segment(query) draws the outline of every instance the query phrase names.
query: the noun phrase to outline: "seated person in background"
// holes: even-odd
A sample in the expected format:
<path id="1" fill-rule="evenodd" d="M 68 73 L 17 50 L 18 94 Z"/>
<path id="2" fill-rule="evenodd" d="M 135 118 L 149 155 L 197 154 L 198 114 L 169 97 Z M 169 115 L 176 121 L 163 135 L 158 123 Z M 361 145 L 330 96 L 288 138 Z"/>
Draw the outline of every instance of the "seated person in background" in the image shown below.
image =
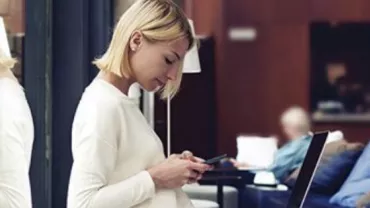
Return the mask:
<path id="1" fill-rule="evenodd" d="M 293 171 L 297 168 L 302 164 L 307 152 L 309 146 L 311 141 L 310 128 L 310 120 L 308 115 L 305 110 L 299 107 L 291 107 L 284 112 L 281 117 L 281 122 L 284 132 L 288 138 L 289 142 L 280 148 L 276 153 L 275 157 L 274 162 L 271 167 L 267 170 L 273 172 L 277 180 L 282 181 Z M 248 164 L 242 163 L 238 163 L 235 159 L 231 159 L 231 161 L 235 167 L 239 168 L 244 167 L 248 167 Z"/>

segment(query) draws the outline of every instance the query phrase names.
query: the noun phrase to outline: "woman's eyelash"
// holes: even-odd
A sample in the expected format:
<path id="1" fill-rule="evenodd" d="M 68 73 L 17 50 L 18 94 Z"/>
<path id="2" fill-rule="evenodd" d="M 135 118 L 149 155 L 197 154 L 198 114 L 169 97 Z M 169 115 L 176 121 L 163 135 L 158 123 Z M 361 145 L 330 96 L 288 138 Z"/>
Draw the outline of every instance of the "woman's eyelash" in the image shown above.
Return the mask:
<path id="1" fill-rule="evenodd" d="M 172 62 L 167 58 L 165 58 L 165 62 L 170 65 L 173 63 L 174 62 Z"/>

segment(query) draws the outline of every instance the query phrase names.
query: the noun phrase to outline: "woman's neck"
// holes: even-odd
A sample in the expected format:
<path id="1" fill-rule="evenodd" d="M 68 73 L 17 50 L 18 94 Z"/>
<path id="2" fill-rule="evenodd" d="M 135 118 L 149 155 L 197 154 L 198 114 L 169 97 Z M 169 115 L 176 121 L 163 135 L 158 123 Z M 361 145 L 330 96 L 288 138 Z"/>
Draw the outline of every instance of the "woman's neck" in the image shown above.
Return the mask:
<path id="1" fill-rule="evenodd" d="M 126 95 L 128 95 L 128 92 L 130 87 L 134 82 L 134 81 L 125 77 L 120 77 L 110 72 L 108 72 L 100 71 L 97 77 L 102 79 L 110 83 Z"/>
<path id="2" fill-rule="evenodd" d="M 18 82 L 18 80 L 12 72 L 12 71 L 8 69 L 2 70 L 4 69 L 0 69 L 0 78 L 8 78 L 13 80 L 17 82 Z"/>

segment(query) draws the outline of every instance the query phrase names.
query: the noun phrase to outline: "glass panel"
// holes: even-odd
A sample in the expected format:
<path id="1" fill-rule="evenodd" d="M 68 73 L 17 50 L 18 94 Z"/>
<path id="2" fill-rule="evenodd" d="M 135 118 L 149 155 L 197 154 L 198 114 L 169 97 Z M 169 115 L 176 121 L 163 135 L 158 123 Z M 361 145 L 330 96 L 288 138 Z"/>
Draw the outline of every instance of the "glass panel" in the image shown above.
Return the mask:
<path id="1" fill-rule="evenodd" d="M 312 109 L 315 113 L 315 118 L 333 117 L 334 118 L 343 117 L 344 120 L 349 119 L 355 120 L 362 118 L 370 119 L 370 84 L 370 38 L 370 23 L 339 23 L 333 24 L 325 22 L 316 22 L 311 25 L 311 93 Z"/>

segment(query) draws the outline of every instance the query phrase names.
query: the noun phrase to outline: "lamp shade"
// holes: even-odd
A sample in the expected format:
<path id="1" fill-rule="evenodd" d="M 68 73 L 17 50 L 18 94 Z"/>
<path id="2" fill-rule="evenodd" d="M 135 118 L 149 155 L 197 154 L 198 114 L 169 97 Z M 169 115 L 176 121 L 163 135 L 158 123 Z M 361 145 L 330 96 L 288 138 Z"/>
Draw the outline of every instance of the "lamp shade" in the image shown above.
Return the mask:
<path id="1" fill-rule="evenodd" d="M 199 57 L 198 48 L 195 44 L 187 53 L 185 56 L 184 61 L 183 69 L 183 73 L 200 73 L 201 71 L 201 69 Z M 189 19 L 189 21 L 192 31 L 192 32 L 195 37 L 195 32 L 194 25 L 193 21 Z"/>
<path id="2" fill-rule="evenodd" d="M 8 42 L 7 35 L 3 18 L 1 16 L 0 18 L 0 48 L 1 52 L 7 56 L 11 57 L 10 50 Z"/>

